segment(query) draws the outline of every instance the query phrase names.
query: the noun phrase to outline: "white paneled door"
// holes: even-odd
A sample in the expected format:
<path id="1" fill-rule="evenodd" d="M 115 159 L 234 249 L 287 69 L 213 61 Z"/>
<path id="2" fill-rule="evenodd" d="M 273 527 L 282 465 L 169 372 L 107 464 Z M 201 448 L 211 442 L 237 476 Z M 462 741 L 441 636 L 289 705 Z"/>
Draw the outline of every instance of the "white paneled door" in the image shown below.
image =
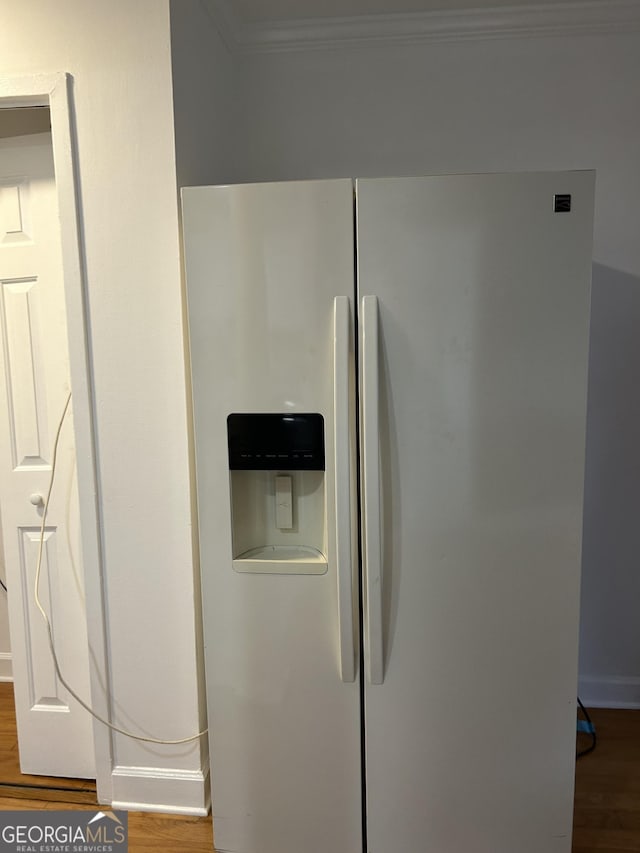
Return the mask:
<path id="1" fill-rule="evenodd" d="M 54 436 L 70 387 L 62 263 L 51 137 L 49 133 L 0 140 L 0 411 L 0 489 L 2 532 L 8 591 L 10 628 L 21 768 L 26 773 L 89 778 L 95 775 L 91 718 L 67 692 L 56 675 L 48 645 L 45 626 L 34 600 L 34 584 L 43 507 L 36 496 L 45 498 L 51 473 Z M 89 697 L 89 673 L 72 416 L 68 413 L 61 435 L 54 488 L 46 522 L 39 596 L 49 615 L 62 672 L 82 697 Z"/>

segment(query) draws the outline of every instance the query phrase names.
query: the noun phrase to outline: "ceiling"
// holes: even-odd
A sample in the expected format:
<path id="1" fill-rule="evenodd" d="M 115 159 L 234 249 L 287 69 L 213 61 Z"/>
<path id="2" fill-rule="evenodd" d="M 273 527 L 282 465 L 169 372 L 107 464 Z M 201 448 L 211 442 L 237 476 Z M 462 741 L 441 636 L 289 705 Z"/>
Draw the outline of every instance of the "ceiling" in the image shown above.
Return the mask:
<path id="1" fill-rule="evenodd" d="M 50 117 L 50 111 L 48 107 L 36 107 L 32 108 L 4 108 L 0 110 L 0 138 L 7 138 L 47 132 L 51 130 Z"/>
<path id="2" fill-rule="evenodd" d="M 469 9 L 516 7 L 523 7 L 538 5 L 530 0 L 227 0 L 227 5 L 235 18 L 242 24 L 247 25 L 284 20 L 288 21 L 330 18 L 345 18 L 362 16 L 433 12 L 448 12 Z"/>

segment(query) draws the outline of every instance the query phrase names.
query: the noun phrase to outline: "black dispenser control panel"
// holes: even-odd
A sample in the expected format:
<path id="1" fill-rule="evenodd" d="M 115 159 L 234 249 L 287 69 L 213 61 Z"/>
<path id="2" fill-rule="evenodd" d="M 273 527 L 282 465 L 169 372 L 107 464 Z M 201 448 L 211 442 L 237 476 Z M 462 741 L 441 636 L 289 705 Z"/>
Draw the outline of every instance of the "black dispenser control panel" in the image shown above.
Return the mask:
<path id="1" fill-rule="evenodd" d="M 317 413 L 245 414 L 233 413 L 227 417 L 229 467 L 233 470 L 267 470 L 276 469 L 307 470 L 325 470 L 324 433 L 324 420 L 322 415 Z"/>

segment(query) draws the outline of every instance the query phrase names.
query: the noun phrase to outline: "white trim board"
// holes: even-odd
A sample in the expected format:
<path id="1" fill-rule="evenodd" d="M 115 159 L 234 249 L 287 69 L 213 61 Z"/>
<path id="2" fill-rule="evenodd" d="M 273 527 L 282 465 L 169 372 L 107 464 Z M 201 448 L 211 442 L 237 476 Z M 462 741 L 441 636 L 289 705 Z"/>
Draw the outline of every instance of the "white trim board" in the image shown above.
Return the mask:
<path id="1" fill-rule="evenodd" d="M 208 778 L 209 772 L 208 762 L 204 770 L 192 771 L 142 767 L 116 766 L 112 772 L 113 792 L 112 808 L 128 810 L 170 813 L 200 816 L 206 816 L 210 810 Z"/>
<path id="2" fill-rule="evenodd" d="M 12 667 L 12 656 L 10 652 L 0 652 L 0 682 L 13 682 Z"/>
<path id="3" fill-rule="evenodd" d="M 579 680 L 579 691 L 580 699 L 586 707 L 630 709 L 640 709 L 640 677 L 615 677 L 581 676 Z"/>
<path id="4" fill-rule="evenodd" d="M 640 2 L 636 0 L 577 0 L 521 6 L 360 16 L 349 17 L 282 20 L 244 23 L 234 13 L 230 0 L 202 0 L 228 48 L 234 53 L 269 53 L 353 46 L 494 39 L 498 38 L 623 33 L 640 29 Z"/>

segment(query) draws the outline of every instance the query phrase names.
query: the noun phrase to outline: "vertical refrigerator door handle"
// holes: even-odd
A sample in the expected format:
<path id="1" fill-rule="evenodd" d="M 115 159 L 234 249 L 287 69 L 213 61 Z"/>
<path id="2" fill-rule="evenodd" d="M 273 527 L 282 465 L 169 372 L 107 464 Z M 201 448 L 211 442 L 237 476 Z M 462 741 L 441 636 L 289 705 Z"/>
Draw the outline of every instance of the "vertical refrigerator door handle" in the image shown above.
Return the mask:
<path id="1" fill-rule="evenodd" d="M 334 297 L 334 441 L 335 463 L 335 500 L 338 606 L 340 664 L 342 682 L 353 682 L 355 678 L 355 646 L 354 629 L 351 518 L 350 409 L 350 332 L 351 326 L 350 301 L 347 296 Z"/>
<path id="2" fill-rule="evenodd" d="M 378 300 L 376 296 L 363 296 L 362 303 L 362 417 L 364 554 L 365 558 L 366 596 L 365 623 L 368 679 L 371 684 L 382 684 L 384 679 L 384 663 L 382 611 L 381 503 L 380 498 L 379 433 L 379 354 Z"/>

